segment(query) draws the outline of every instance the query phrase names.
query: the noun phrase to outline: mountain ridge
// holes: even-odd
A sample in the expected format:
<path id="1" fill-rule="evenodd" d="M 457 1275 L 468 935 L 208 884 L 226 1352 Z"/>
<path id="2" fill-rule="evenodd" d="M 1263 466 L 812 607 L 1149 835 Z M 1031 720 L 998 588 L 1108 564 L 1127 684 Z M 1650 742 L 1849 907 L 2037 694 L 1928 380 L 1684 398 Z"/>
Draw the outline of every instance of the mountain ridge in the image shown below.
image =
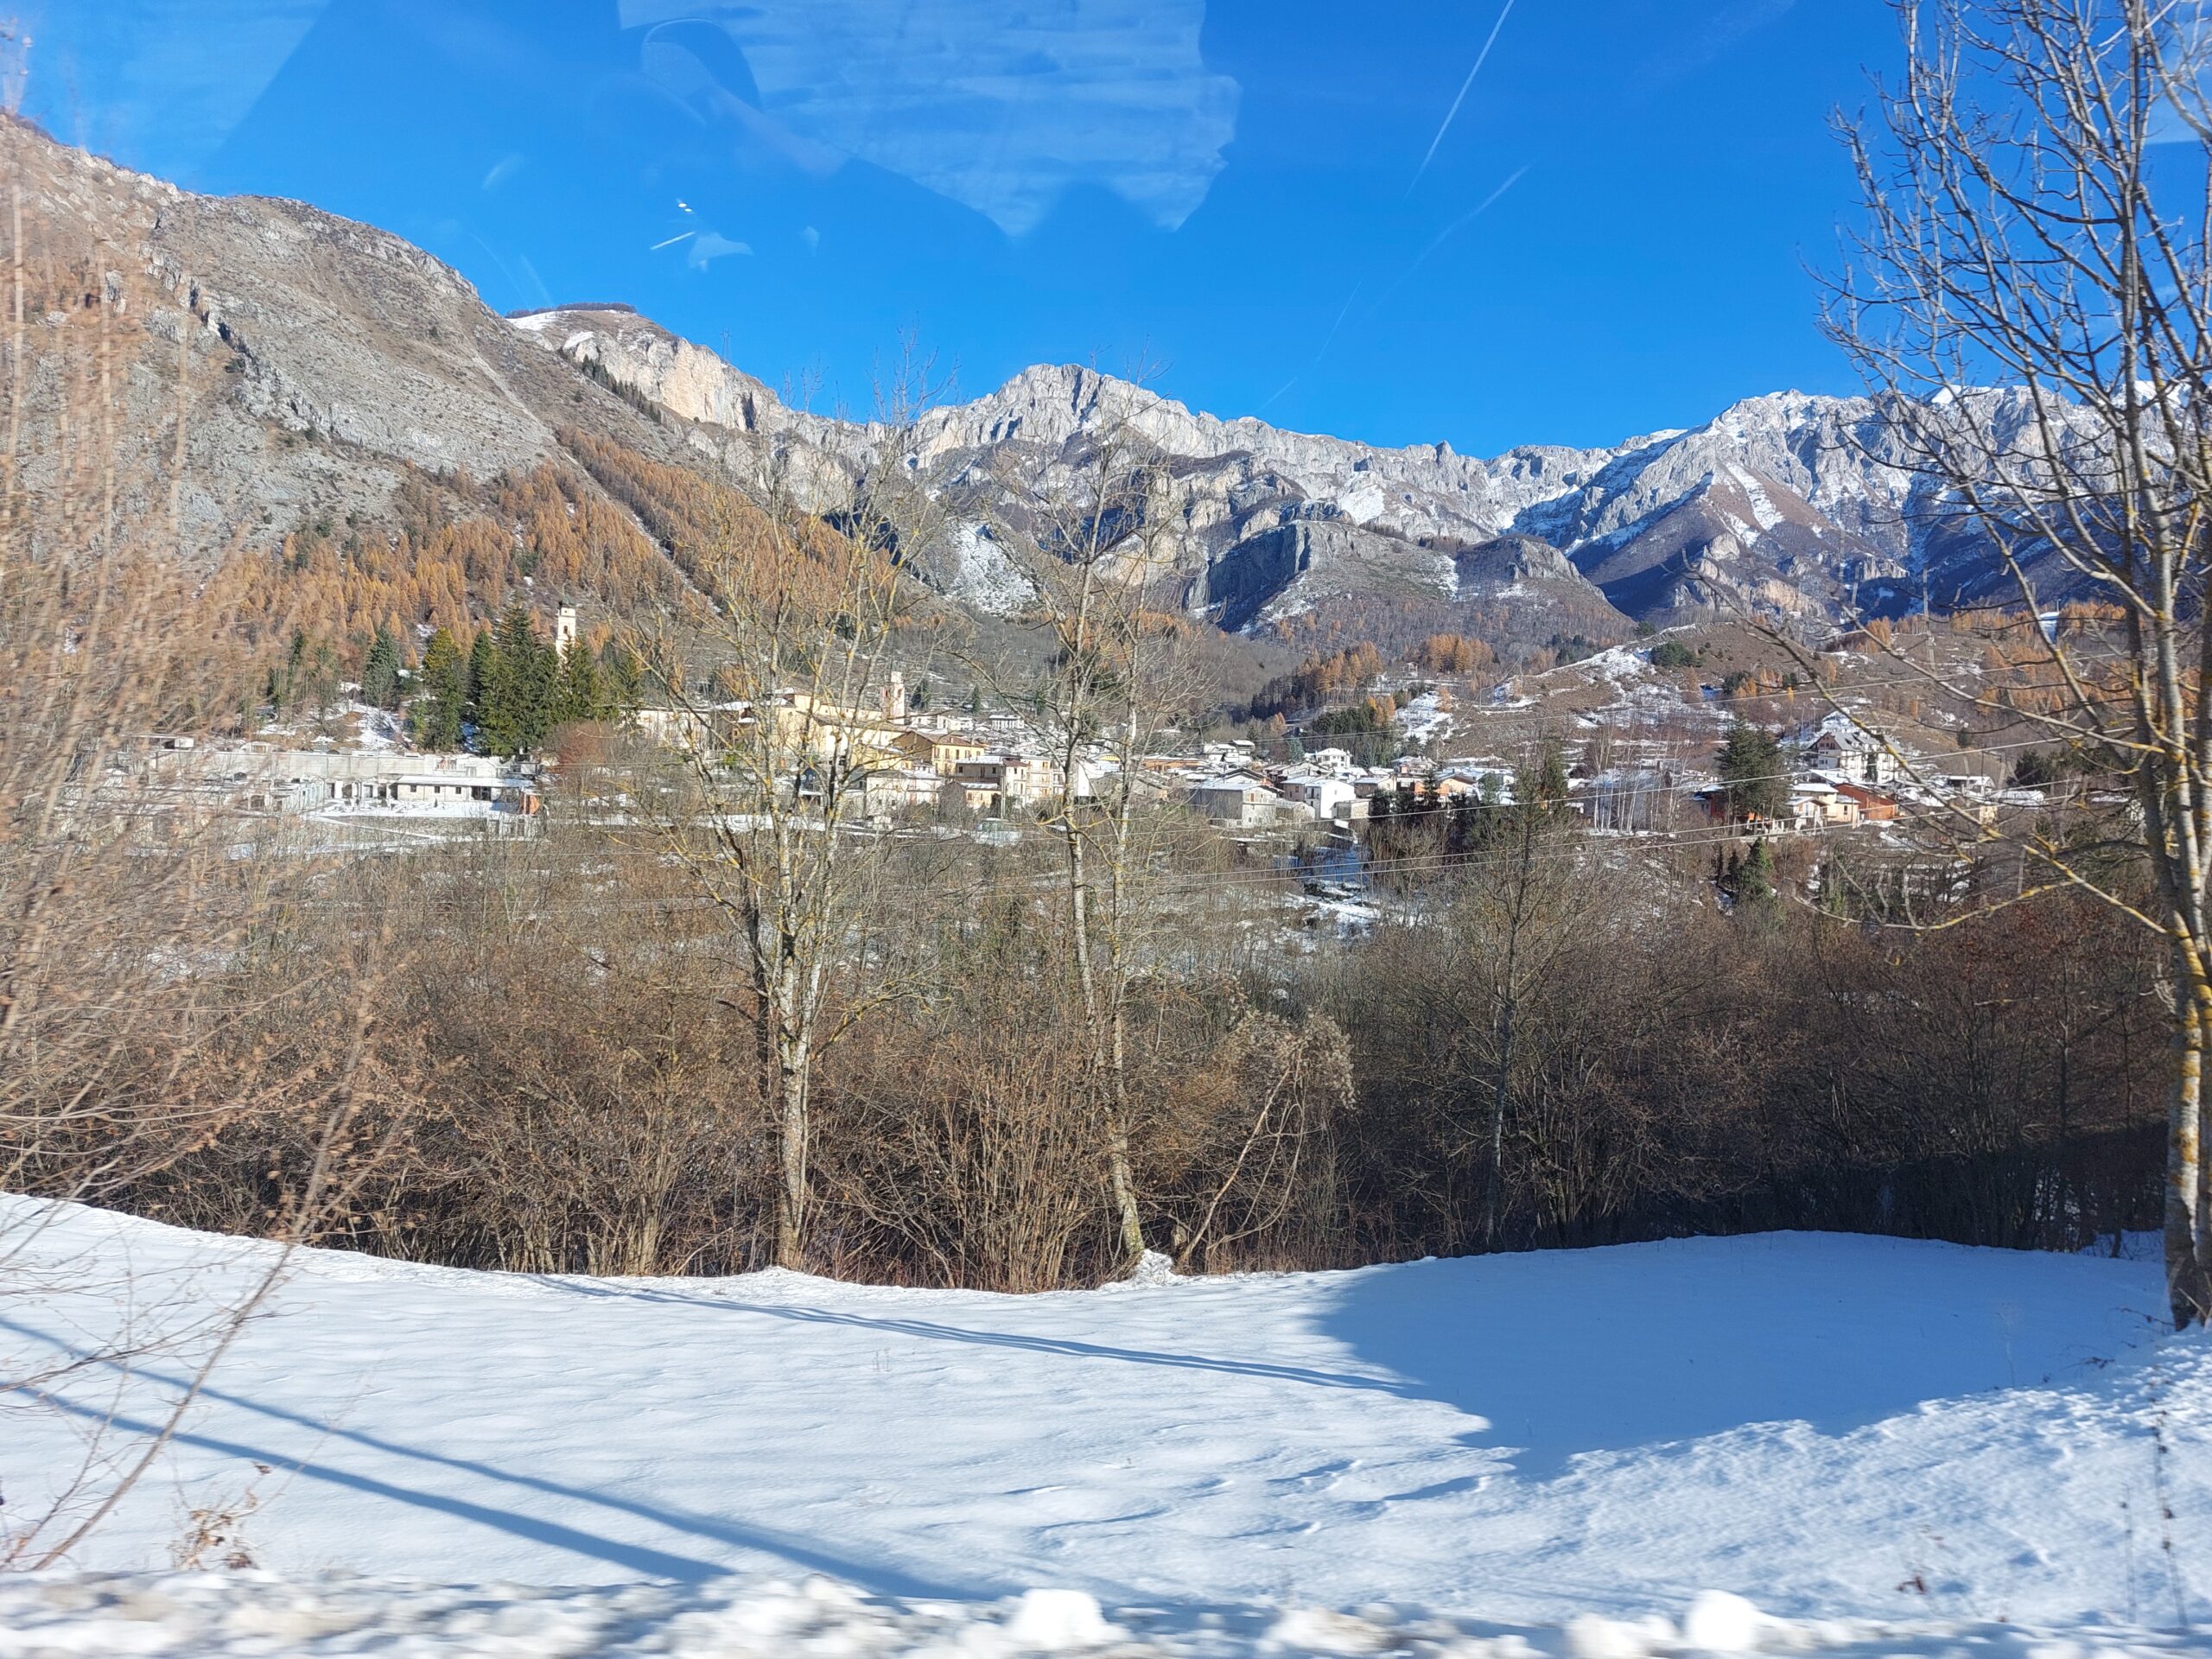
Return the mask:
<path id="1" fill-rule="evenodd" d="M 759 378 L 619 302 L 494 314 L 461 273 L 394 234 L 282 198 L 200 196 L 55 143 L 25 122 L 0 128 L 0 157 L 23 183 L 57 283 L 36 329 L 61 334 L 77 285 L 124 312 L 124 268 L 147 279 L 139 361 L 126 378 L 124 424 L 150 477 L 160 474 L 168 403 L 160 357 L 181 340 L 192 373 L 183 538 L 202 548 L 321 524 L 390 522 L 407 492 L 563 462 L 570 427 L 759 492 L 771 476 L 825 512 L 873 467 L 902 465 L 935 488 L 976 488 L 1009 453 L 1047 480 L 1071 478 L 1104 424 L 1126 423 L 1168 461 L 1173 575 L 1162 599 L 1229 632 L 1309 646 L 1370 639 L 1384 647 L 1451 631 L 1526 650 L 1563 637 L 1609 644 L 1648 626 L 1749 612 L 1805 626 L 1968 595 L 1990 579 L 1986 556 L 1925 523 L 1926 481 L 1894 460 L 1881 409 L 1870 398 L 1782 391 L 1741 398 L 1700 426 L 1638 434 L 1612 446 L 1519 445 L 1486 459 L 1440 442 L 1389 447 L 1215 416 L 1080 365 L 1030 365 L 975 400 L 930 408 L 900 428 L 794 408 Z M 1033 598 L 1035 579 L 982 512 L 914 563 L 922 578 L 978 614 L 1018 615 Z M 1558 556 L 1484 556 L 1507 537 Z"/>
<path id="2" fill-rule="evenodd" d="M 1614 446 L 1518 445 L 1491 459 L 1459 454 L 1446 442 L 1393 447 L 1274 428 L 1251 416 L 1219 417 L 1079 365 L 1033 365 L 974 399 L 928 410 L 899 435 L 899 459 L 928 475 L 953 475 L 1007 446 L 1065 451 L 1110 420 L 1125 423 L 1179 466 L 1174 505 L 1184 537 L 1186 608 L 1236 629 L 1268 626 L 1327 596 L 1292 591 L 1315 566 L 1304 556 L 1286 567 L 1276 593 L 1258 604 L 1236 571 L 1278 546 L 1285 525 L 1324 521 L 1351 527 L 1379 580 L 1424 588 L 1448 607 L 1459 596 L 1448 559 L 1417 557 L 1515 536 L 1533 537 L 1560 551 L 1616 613 L 1616 626 L 1745 608 L 1796 618 L 1836 613 L 1871 582 L 1882 586 L 1875 609 L 1909 602 L 1913 583 L 1912 476 L 1871 460 L 1877 410 L 1871 399 L 1784 391 L 1742 398 L 1700 426 L 1636 435 Z M 791 441 L 853 476 L 886 461 L 887 428 L 790 408 L 762 381 L 636 312 L 558 307 L 518 321 L 540 344 L 707 429 Z"/>

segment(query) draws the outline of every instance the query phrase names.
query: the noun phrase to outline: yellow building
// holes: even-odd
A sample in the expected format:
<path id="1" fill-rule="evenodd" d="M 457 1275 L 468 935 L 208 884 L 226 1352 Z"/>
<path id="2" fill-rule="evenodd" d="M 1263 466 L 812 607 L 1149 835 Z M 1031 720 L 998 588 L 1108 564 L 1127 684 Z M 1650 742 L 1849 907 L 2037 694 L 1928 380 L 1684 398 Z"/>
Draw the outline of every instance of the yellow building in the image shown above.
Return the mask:
<path id="1" fill-rule="evenodd" d="M 911 766 L 929 767 L 948 778 L 961 763 L 978 759 L 991 752 L 989 745 L 977 734 L 965 731 L 928 731 L 910 728 L 899 734 L 895 746 Z"/>

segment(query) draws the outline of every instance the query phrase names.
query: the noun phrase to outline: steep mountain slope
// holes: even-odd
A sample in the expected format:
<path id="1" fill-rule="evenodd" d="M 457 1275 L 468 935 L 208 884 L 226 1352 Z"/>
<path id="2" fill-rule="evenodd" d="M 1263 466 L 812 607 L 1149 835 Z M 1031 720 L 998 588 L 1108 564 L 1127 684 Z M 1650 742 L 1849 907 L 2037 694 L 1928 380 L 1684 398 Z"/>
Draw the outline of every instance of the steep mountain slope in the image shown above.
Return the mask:
<path id="1" fill-rule="evenodd" d="M 499 319 L 455 271 L 396 238 L 293 202 L 196 197 L 59 145 L 24 124 L 0 124 L 0 166 L 23 186 L 30 292 L 23 481 L 35 495 L 86 487 L 86 386 L 115 364 L 111 453 L 123 513 L 165 518 L 181 429 L 178 537 L 199 555 L 279 543 L 289 531 L 393 524 L 468 496 L 472 481 L 568 466 L 579 434 L 658 464 L 758 488 L 774 473 L 806 503 L 830 511 L 871 468 L 902 467 L 950 495 L 962 519 L 943 546 L 912 550 L 916 572 L 976 613 L 1017 618 L 1035 599 L 1018 539 L 995 533 L 1008 471 L 1053 489 L 1071 484 L 1111 433 L 1139 440 L 1165 461 L 1173 566 L 1159 600 L 1233 632 L 1314 645 L 1370 639 L 1391 647 L 1436 631 L 1474 634 L 1511 651 L 1570 636 L 1605 644 L 1637 624 L 1747 612 L 1804 622 L 1993 594 L 2002 581 L 1980 543 L 1942 528 L 1923 482 L 1896 461 L 1881 411 L 1869 400 L 1779 393 L 1745 400 L 1702 426 L 1595 448 L 1527 445 L 1485 460 L 1438 444 L 1389 448 L 1214 417 L 1084 367 L 1032 366 L 985 396 L 894 427 L 799 409 L 722 359 L 620 307 L 575 308 Z"/>
<path id="2" fill-rule="evenodd" d="M 113 479 L 122 522 L 167 531 L 175 483 L 176 535 L 187 554 L 208 562 L 236 548 L 273 548 L 290 531 L 391 524 L 440 508 L 463 511 L 476 482 L 559 461 L 563 428 L 601 434 L 645 455 L 666 455 L 678 447 L 653 418 L 532 348 L 453 270 L 397 238 L 291 201 L 194 196 L 54 143 L 25 123 L 0 119 L 0 173 L 22 191 L 27 321 L 23 335 L 22 483 L 42 508 L 33 524 L 60 524 L 91 488 Z"/>

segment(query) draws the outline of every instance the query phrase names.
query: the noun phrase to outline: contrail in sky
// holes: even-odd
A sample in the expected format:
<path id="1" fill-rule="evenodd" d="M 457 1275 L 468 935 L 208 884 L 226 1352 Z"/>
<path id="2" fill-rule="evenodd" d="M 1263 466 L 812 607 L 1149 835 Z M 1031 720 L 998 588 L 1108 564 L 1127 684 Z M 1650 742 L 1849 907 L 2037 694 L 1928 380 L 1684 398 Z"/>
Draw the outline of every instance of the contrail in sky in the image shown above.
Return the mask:
<path id="1" fill-rule="evenodd" d="M 1478 217 L 1511 188 L 1530 169 L 1525 165 L 1516 171 L 1473 208 L 1440 232 L 1376 301 L 1378 308 L 1441 245 Z"/>
<path id="2" fill-rule="evenodd" d="M 1505 0 L 1505 3 L 1433 140 L 1405 194 L 1409 196 L 1423 175 L 1459 111 L 1472 84 L 1486 60 L 1516 0 Z"/>
<path id="3" fill-rule="evenodd" d="M 1525 164 L 1509 176 L 1474 207 L 1453 221 L 1431 240 L 1403 270 L 1385 287 L 1370 307 L 1367 315 L 1371 316 L 1442 245 L 1484 213 L 1516 184 L 1530 168 Z M 1341 328 L 1366 282 L 1363 277 L 1346 299 L 1312 360 L 1262 403 L 1255 413 L 1262 414 L 1296 385 L 1305 374 L 1319 365 Z"/>
<path id="4" fill-rule="evenodd" d="M 1363 278 L 1348 296 L 1313 357 L 1306 367 L 1279 388 L 1259 408 L 1258 413 L 1262 413 L 1297 384 L 1305 372 L 1309 372 L 1319 365 L 1346 318 L 1363 284 Z"/>
<path id="5" fill-rule="evenodd" d="M 1363 283 L 1357 284 L 1344 303 L 1316 353 L 1313 361 L 1315 365 L 1319 364 L 1340 329 Z"/>
<path id="6" fill-rule="evenodd" d="M 1453 221 L 1431 240 L 1403 270 L 1383 289 L 1370 307 L 1366 315 L 1371 316 L 1442 245 L 1484 213 L 1516 185 L 1530 168 L 1525 164 L 1509 176 L 1474 207 Z M 1299 383 L 1303 375 L 1319 365 L 1341 328 L 1366 282 L 1363 277 L 1346 299 L 1312 360 L 1261 404 L 1255 414 L 1262 414 Z"/>

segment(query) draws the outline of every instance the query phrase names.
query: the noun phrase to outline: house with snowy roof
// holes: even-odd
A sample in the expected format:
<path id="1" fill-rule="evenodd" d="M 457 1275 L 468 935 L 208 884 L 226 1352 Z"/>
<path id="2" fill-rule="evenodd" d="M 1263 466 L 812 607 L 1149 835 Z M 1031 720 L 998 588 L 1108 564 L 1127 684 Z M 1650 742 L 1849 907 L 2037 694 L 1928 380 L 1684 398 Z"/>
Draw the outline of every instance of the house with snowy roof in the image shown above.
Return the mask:
<path id="1" fill-rule="evenodd" d="M 1851 715 L 1839 710 L 1827 715 L 1804 741 L 1802 753 L 1806 766 L 1837 774 L 1853 784 L 1882 786 L 1894 781 L 1898 771 L 1897 757 L 1885 736 L 1860 722 Z"/>

